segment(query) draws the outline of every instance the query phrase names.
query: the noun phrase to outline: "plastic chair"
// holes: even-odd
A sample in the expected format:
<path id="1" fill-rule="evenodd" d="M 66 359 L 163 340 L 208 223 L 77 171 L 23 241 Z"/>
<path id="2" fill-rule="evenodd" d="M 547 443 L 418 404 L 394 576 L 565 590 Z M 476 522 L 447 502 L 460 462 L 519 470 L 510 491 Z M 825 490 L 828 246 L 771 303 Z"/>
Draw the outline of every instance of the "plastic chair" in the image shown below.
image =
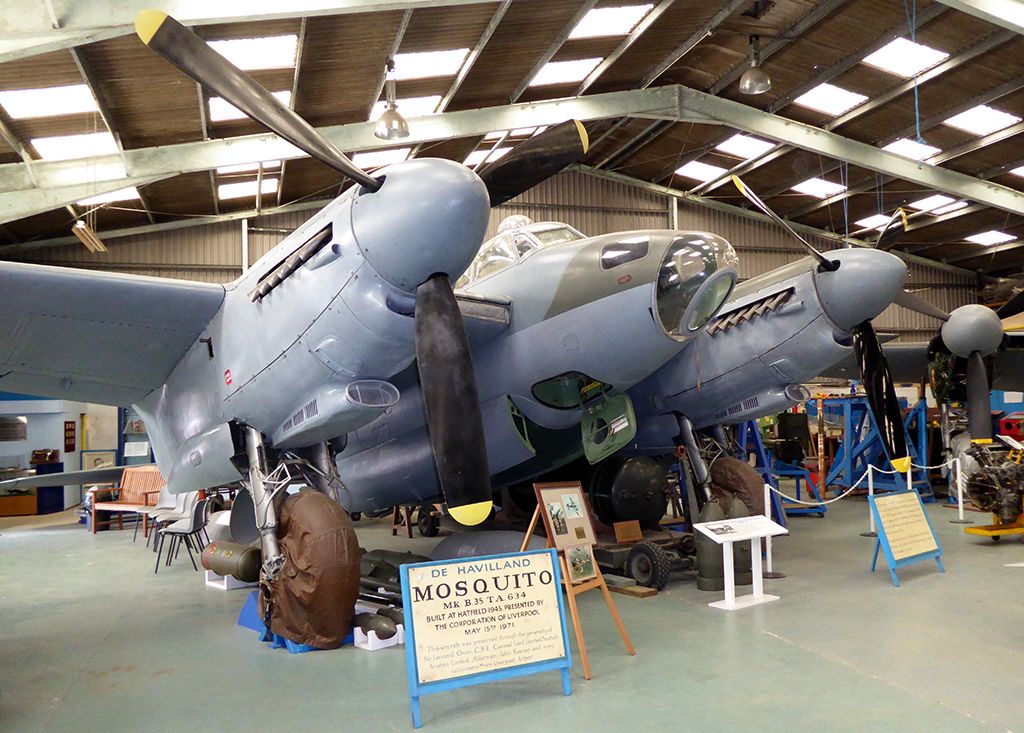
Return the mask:
<path id="1" fill-rule="evenodd" d="M 170 524 L 180 520 L 187 519 L 191 516 L 198 498 L 198 491 L 176 494 L 174 509 L 155 511 L 149 518 L 153 521 L 156 534 L 151 535 L 156 537 L 160 530 Z M 154 539 L 153 549 L 156 550 L 156 543 Z"/>
<path id="2" fill-rule="evenodd" d="M 174 511 L 176 497 L 170 493 L 166 484 L 160 490 L 156 504 L 152 507 L 148 507 L 138 510 L 139 517 L 149 521 L 153 520 L 156 514 L 170 510 Z M 136 541 L 139 521 L 136 521 L 133 537 L 133 542 Z"/>
<path id="3" fill-rule="evenodd" d="M 205 544 L 202 535 L 208 518 L 207 513 L 209 500 L 204 499 L 195 503 L 191 515 L 187 518 L 179 520 L 159 530 L 159 542 L 157 546 L 157 557 L 154 573 L 158 572 L 165 538 L 170 535 L 171 539 L 164 565 L 169 566 L 172 560 L 180 549 L 181 544 L 184 543 L 188 551 L 194 570 L 198 571 L 193 549 L 200 555 Z"/>

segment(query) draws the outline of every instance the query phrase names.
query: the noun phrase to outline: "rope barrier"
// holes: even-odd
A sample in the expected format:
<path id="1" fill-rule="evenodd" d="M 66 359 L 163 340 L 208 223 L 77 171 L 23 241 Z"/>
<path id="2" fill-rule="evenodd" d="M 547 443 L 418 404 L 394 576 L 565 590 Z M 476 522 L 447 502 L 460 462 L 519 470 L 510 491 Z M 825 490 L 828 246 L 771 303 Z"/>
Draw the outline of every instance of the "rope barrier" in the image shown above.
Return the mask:
<path id="1" fill-rule="evenodd" d="M 869 466 L 859 479 L 843 493 L 832 499 L 812 502 L 806 502 L 787 495 L 775 488 L 771 486 L 772 491 L 784 499 L 796 504 L 806 506 L 813 507 L 826 505 L 834 503 L 844 498 L 857 488 L 872 471 L 889 475 L 898 474 L 903 475 L 903 473 L 895 470 L 886 470 L 878 468 L 874 466 Z M 956 459 L 951 459 L 950 461 L 932 466 L 928 466 L 915 464 L 911 464 L 912 468 L 927 469 L 944 468 L 952 469 L 955 463 Z"/>

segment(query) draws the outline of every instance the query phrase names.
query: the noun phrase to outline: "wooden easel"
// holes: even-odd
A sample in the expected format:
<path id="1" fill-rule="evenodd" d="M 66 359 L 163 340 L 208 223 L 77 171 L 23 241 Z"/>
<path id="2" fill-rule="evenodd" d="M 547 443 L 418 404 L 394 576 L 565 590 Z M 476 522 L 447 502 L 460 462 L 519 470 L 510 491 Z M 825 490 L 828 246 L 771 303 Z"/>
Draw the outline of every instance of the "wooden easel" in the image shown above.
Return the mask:
<path id="1" fill-rule="evenodd" d="M 565 589 L 573 625 L 574 632 L 580 653 L 585 679 L 590 680 L 592 675 L 577 605 L 575 597 L 591 589 L 600 588 L 628 652 L 632 657 L 636 652 L 619 615 L 600 568 L 595 565 L 598 576 L 575 585 L 570 581 L 567 564 L 563 552 L 558 551 L 562 579 Z M 539 520 L 541 509 L 538 504 L 533 515 L 520 550 L 525 552 Z M 550 537 L 546 537 L 546 548 L 554 548 L 555 546 Z"/>
<path id="2" fill-rule="evenodd" d="M 392 532 L 392 536 L 396 536 L 400 530 L 405 529 L 408 538 L 413 538 L 413 522 L 412 517 L 413 507 L 396 505 L 393 511 Z"/>

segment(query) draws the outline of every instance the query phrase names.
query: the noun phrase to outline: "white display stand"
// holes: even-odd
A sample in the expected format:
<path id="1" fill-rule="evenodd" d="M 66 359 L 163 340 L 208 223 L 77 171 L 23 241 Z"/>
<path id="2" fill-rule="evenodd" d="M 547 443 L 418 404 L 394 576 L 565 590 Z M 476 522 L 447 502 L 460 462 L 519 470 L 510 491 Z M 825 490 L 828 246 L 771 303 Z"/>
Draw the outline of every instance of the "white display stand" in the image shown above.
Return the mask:
<path id="1" fill-rule="evenodd" d="M 694 528 L 718 543 L 722 545 L 724 570 L 725 598 L 721 601 L 709 603 L 711 607 L 732 611 L 776 600 L 779 596 L 764 594 L 762 572 L 760 539 L 789 533 L 787 529 L 762 515 L 693 524 Z M 753 586 L 753 593 L 737 599 L 735 591 L 735 578 L 733 562 L 733 542 L 749 540 L 751 544 L 751 563 Z"/>
<path id="2" fill-rule="evenodd" d="M 248 583 L 240 581 L 231 576 L 222 576 L 210 570 L 205 570 L 205 582 L 206 586 L 216 588 L 222 590 L 231 590 L 257 587 L 258 583 Z"/>

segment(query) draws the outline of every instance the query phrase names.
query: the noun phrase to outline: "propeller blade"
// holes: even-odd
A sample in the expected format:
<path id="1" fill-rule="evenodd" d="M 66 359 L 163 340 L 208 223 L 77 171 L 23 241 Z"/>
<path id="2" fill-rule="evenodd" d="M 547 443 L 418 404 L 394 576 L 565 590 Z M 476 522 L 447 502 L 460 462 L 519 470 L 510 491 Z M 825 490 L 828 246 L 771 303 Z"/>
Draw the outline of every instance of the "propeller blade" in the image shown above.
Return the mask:
<path id="1" fill-rule="evenodd" d="M 984 358 L 980 351 L 973 351 L 968 358 L 966 384 L 967 391 L 968 431 L 972 441 L 978 443 L 990 443 L 992 439 L 992 430 L 990 392 Z"/>
<path id="2" fill-rule="evenodd" d="M 907 291 L 901 291 L 893 301 L 897 304 L 912 311 L 940 320 L 944 322 L 949 320 L 950 314 Z"/>
<path id="3" fill-rule="evenodd" d="M 570 120 L 549 128 L 518 145 L 501 158 L 488 165 L 478 172 L 488 189 L 492 207 L 510 200 L 574 163 L 581 161 L 589 148 L 589 141 L 585 127 L 579 121 Z"/>
<path id="4" fill-rule="evenodd" d="M 1001 319 L 1007 319 L 1024 312 L 1024 291 L 1013 296 L 1005 303 L 997 309 L 997 313 Z"/>
<path id="5" fill-rule="evenodd" d="M 855 356 L 860 367 L 861 379 L 877 427 L 887 454 L 894 468 L 903 474 L 909 469 L 911 460 L 906 443 L 902 413 L 897 399 L 889 366 L 870 321 L 864 321 L 852 330 Z"/>
<path id="6" fill-rule="evenodd" d="M 165 13 L 155 10 L 143 10 L 137 15 L 135 23 L 137 35 L 147 46 L 211 92 L 216 93 L 249 116 L 292 144 L 359 184 L 374 192 L 383 184 L 357 167 L 340 151 L 293 111 L 282 103 L 250 76 L 233 65 L 193 32 Z"/>
<path id="7" fill-rule="evenodd" d="M 739 191 L 752 203 L 759 209 L 787 231 L 805 247 L 819 262 L 823 270 L 834 271 L 840 267 L 838 261 L 830 260 L 793 229 L 790 225 L 765 204 L 755 193 L 746 186 L 738 176 L 732 174 L 731 179 Z"/>
<path id="8" fill-rule="evenodd" d="M 889 251 L 898 240 L 899 236 L 905 231 L 908 225 L 908 220 L 905 212 L 902 208 L 898 208 L 892 215 L 889 220 L 881 230 L 875 244 L 875 248 L 884 251 Z"/>
<path id="9" fill-rule="evenodd" d="M 1018 313 L 1012 316 L 1003 318 L 1001 324 L 1004 332 L 1009 333 L 1019 332 L 1019 331 L 1024 330 L 1024 313 Z"/>
<path id="10" fill-rule="evenodd" d="M 417 287 L 415 310 L 415 351 L 427 420 L 428 432 L 441 486 L 449 513 L 464 526 L 478 524 L 487 518 L 492 508 L 492 495 L 482 421 L 470 349 L 460 311 L 447 276 L 438 273 Z"/>

